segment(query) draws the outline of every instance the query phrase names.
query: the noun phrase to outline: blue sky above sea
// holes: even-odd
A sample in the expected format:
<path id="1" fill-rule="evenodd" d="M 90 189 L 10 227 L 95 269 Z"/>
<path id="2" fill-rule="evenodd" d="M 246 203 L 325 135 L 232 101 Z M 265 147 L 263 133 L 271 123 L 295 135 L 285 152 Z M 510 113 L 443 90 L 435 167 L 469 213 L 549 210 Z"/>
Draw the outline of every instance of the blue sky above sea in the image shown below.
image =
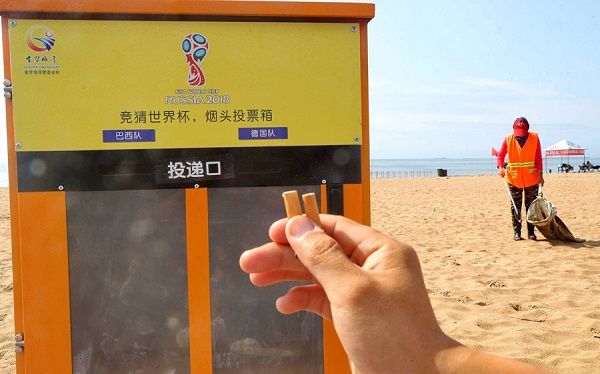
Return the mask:
<path id="1" fill-rule="evenodd" d="M 562 139 L 567 139 L 587 149 L 587 157 L 600 157 L 600 2 L 591 0 L 552 1 L 514 0 L 477 2 L 465 0 L 422 0 L 418 1 L 376 0 L 376 15 L 369 25 L 370 142 L 372 159 L 445 158 L 489 158 L 491 147 L 499 148 L 504 136 L 510 132 L 513 120 L 519 116 L 528 117 L 532 131 L 539 131 L 542 147 L 546 147 Z M 0 110 L 0 164 L 7 160 L 4 105 Z M 5 172 L 0 171 L 0 182 L 6 179 Z"/>
<path id="2" fill-rule="evenodd" d="M 385 0 L 376 2 L 376 17 L 369 25 L 369 45 L 371 141 L 372 158 L 452 157 L 487 157 L 492 146 L 499 148 L 504 136 L 510 132 L 515 117 L 524 116 L 529 119 L 531 130 L 539 132 L 543 148 L 567 138 L 587 149 L 590 156 L 600 156 L 600 44 L 600 1 L 490 1 L 440 0 L 402 1 Z"/>

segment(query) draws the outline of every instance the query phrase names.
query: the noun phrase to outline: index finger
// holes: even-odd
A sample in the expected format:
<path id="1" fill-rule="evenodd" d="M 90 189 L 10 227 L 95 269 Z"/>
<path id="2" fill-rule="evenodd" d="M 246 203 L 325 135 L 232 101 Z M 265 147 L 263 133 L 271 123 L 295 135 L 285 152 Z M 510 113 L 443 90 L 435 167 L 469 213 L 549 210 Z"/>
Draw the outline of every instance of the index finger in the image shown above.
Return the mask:
<path id="1" fill-rule="evenodd" d="M 389 239 L 375 229 L 361 224 L 342 216 L 335 215 L 321 214 L 320 217 L 323 230 L 340 244 L 347 256 L 351 258 L 360 265 L 364 263 L 367 257 L 379 248 L 381 248 Z M 284 218 L 273 223 L 269 231 L 269 235 L 272 241 L 276 243 L 285 245 L 289 244 L 285 233 L 285 229 L 288 219 Z"/>

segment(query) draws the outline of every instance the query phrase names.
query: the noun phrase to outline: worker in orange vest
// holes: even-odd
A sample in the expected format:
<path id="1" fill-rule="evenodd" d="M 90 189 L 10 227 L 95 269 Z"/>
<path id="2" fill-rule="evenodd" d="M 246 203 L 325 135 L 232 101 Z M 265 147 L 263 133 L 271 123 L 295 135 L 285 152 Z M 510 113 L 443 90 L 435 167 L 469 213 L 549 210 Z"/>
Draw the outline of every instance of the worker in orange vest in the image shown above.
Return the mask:
<path id="1" fill-rule="evenodd" d="M 526 213 L 532 201 L 537 197 L 538 185 L 544 185 L 541 149 L 539 138 L 537 133 L 529 131 L 529 123 L 525 117 L 518 117 L 513 124 L 513 134 L 507 135 L 497 156 L 497 166 L 499 170 L 499 174 L 508 184 L 509 190 L 515 205 L 511 203 L 512 221 L 514 232 L 514 240 L 521 240 L 521 215 L 522 197 L 524 196 Z M 527 222 L 528 239 L 537 240 L 534 230 L 534 225 Z M 504 159 L 508 154 L 508 162 L 505 169 Z"/>

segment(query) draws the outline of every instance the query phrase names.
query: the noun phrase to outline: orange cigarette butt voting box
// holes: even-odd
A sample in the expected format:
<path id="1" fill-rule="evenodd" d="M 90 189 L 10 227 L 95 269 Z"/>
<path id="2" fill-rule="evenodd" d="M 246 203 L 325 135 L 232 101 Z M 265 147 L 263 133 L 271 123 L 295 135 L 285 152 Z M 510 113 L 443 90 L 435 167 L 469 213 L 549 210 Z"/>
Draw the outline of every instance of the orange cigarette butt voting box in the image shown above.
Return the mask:
<path id="1" fill-rule="evenodd" d="M 346 357 L 331 323 L 311 314 L 280 315 L 272 305 L 282 288 L 254 288 L 238 267 L 240 253 L 264 241 L 269 225 L 280 217 L 281 193 L 296 190 L 287 215 L 302 214 L 300 194 L 307 217 L 319 224 L 319 203 L 322 212 L 342 215 L 369 224 L 369 115 L 368 111 L 367 26 L 374 13 L 374 4 L 313 2 L 155 0 L 149 8 L 146 0 L 30 0 L 26 1 L 0 0 L 3 32 L 9 183 L 13 255 L 15 331 L 23 343 L 16 355 L 16 373 L 154 372 L 158 366 L 165 372 L 350 373 Z M 148 56 L 161 55 L 149 64 Z"/>

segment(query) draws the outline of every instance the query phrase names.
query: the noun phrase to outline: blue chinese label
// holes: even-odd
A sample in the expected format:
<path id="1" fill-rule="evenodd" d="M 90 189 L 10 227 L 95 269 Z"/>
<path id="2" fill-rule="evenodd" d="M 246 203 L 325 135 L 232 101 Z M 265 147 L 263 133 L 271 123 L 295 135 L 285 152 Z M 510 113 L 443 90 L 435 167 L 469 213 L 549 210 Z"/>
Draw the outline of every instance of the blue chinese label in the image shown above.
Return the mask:
<path id="1" fill-rule="evenodd" d="M 103 130 L 103 143 L 128 142 L 155 142 L 155 129 L 149 129 L 151 130 L 146 129 L 142 130 L 129 129 L 127 130 Z"/>
<path id="2" fill-rule="evenodd" d="M 258 128 L 238 128 L 238 136 L 239 140 L 258 140 L 281 139 L 288 139 L 288 127 L 262 127 Z"/>

